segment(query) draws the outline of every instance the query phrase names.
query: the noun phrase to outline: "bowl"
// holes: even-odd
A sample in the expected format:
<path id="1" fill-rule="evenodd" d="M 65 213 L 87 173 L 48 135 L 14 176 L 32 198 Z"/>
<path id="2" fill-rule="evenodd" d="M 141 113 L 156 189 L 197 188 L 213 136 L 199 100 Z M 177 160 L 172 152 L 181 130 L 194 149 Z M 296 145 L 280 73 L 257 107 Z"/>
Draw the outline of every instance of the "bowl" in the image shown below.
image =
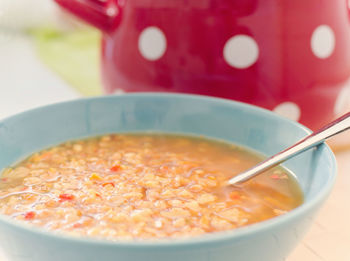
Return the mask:
<path id="1" fill-rule="evenodd" d="M 41 149 L 69 140 L 115 132 L 159 131 L 164 132 L 193 134 L 216 138 L 242 145 L 269 156 L 290 145 L 309 133 L 308 129 L 299 124 L 280 117 L 266 110 L 241 103 L 222 99 L 199 96 L 161 93 L 140 93 L 78 100 L 42 107 L 10 117 L 0 122 L 0 170 Z M 11 261 L 94 261 L 98 260 L 111 261 L 119 260 L 138 261 L 155 261 L 159 260 L 176 261 L 195 261 L 199 260 L 218 261 L 234 260 L 257 261 L 273 261 L 284 260 L 301 239 L 312 222 L 314 216 L 329 194 L 334 183 L 336 175 L 336 165 L 334 155 L 327 145 L 323 144 L 316 149 L 312 149 L 286 162 L 284 166 L 295 174 L 304 193 L 305 201 L 302 205 L 284 215 L 259 223 L 234 230 L 185 239 L 149 241 L 111 241 L 86 238 L 78 238 L 46 231 L 17 222 L 6 216 L 0 216 L 0 240 L 3 251 Z"/>

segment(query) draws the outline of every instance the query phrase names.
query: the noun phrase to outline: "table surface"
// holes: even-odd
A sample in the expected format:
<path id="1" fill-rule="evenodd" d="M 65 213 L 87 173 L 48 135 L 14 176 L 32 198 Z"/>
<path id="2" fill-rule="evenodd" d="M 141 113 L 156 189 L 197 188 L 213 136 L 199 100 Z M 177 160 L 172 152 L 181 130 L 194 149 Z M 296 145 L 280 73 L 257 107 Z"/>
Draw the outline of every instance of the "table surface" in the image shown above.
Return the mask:
<path id="1" fill-rule="evenodd" d="M 0 43 L 0 118 L 8 116 L 24 110 L 51 103 L 73 99 L 80 97 L 80 95 L 68 86 L 59 78 L 46 68 L 37 58 L 31 42 L 24 36 L 14 34 L 11 38 L 11 44 Z M 348 200 L 350 196 L 350 157 L 350 150 L 336 153 L 338 163 L 339 173 L 335 187 L 326 203 L 317 216 L 310 230 L 304 239 L 287 259 L 287 261 L 350 261 L 350 226 L 348 225 L 350 218 L 350 209 L 348 206 Z M 4 257 L 0 257 L 0 261 L 5 261 Z"/>

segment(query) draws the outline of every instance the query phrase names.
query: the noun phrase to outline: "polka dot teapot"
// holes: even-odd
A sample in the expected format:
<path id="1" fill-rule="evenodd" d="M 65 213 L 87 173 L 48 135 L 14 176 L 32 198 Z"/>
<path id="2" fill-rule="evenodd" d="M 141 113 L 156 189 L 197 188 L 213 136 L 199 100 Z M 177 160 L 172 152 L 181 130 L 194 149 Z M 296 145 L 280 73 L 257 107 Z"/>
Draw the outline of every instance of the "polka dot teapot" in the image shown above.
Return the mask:
<path id="1" fill-rule="evenodd" d="M 133 92 L 138 91 L 160 91 L 193 93 L 228 98 L 253 104 L 266 108 L 303 123 L 312 128 L 317 128 L 349 109 L 350 102 L 350 16 L 349 7 L 346 0 L 319 1 L 313 0 L 156 0 L 56 0 L 62 7 L 103 31 L 102 56 L 102 74 L 106 93 L 113 93 L 117 91 Z"/>

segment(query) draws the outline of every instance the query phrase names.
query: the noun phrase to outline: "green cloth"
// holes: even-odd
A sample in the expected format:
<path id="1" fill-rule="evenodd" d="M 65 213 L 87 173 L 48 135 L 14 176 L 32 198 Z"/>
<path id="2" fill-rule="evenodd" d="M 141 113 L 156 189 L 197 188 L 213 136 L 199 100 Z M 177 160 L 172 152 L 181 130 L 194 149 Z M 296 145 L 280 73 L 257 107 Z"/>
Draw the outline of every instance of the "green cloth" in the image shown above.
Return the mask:
<path id="1" fill-rule="evenodd" d="M 93 96 L 102 94 L 100 75 L 100 34 L 96 29 L 85 28 L 82 30 L 78 30 L 66 32 L 48 27 L 36 29 L 30 32 L 33 37 L 40 59 L 63 79 L 80 93 L 87 96 Z"/>

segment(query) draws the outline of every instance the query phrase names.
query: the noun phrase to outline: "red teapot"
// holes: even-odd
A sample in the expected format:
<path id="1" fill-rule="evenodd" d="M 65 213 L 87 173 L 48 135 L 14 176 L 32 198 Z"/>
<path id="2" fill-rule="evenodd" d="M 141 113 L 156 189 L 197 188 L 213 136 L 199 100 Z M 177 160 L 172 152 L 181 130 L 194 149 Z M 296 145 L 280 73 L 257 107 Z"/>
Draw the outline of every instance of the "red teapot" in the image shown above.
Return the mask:
<path id="1" fill-rule="evenodd" d="M 344 0 L 321 1 L 315 0 L 300 0 L 288 1 L 266 0 L 107 0 L 55 0 L 62 7 L 94 26 L 100 29 L 103 34 L 102 49 L 102 73 L 105 91 L 110 94 L 119 91 L 131 92 L 148 91 L 158 91 L 192 93 L 222 97 L 254 104 L 274 111 L 313 128 L 317 128 L 349 109 L 350 99 L 350 21 L 349 4 Z"/>

